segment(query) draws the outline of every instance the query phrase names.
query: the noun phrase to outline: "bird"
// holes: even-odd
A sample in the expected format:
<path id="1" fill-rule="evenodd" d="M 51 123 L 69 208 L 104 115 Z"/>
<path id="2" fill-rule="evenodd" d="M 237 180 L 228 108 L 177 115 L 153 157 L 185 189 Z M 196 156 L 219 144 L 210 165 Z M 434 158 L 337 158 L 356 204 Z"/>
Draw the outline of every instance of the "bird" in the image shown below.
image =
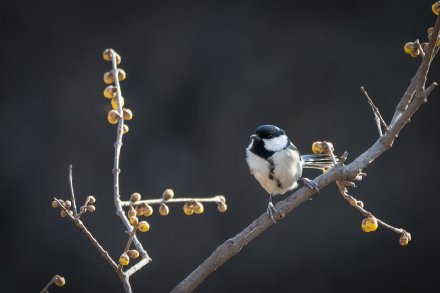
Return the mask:
<path id="1" fill-rule="evenodd" d="M 326 154 L 320 154 L 300 155 L 298 149 L 291 141 L 283 129 L 273 125 L 260 125 L 250 137 L 251 141 L 249 145 L 246 149 L 246 159 L 250 172 L 265 190 L 269 195 L 269 199 L 267 211 L 271 219 L 275 222 L 274 217 L 274 212 L 277 212 L 272 202 L 273 196 L 283 194 L 299 186 L 297 180 L 302 180 L 307 187 L 319 191 L 319 187 L 317 183 L 312 180 L 302 177 L 303 168 L 326 169 L 330 167 L 334 164 L 332 157 Z"/>

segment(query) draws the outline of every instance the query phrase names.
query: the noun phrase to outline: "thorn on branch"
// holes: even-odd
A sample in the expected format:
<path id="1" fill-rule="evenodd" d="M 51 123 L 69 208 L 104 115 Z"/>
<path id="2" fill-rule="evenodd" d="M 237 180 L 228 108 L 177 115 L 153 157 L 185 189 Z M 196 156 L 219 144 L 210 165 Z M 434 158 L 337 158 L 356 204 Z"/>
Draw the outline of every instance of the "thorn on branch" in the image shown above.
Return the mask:
<path id="1" fill-rule="evenodd" d="M 424 96 L 427 97 L 431 94 L 431 92 L 435 89 L 438 84 L 437 82 L 433 82 L 425 91 Z"/>

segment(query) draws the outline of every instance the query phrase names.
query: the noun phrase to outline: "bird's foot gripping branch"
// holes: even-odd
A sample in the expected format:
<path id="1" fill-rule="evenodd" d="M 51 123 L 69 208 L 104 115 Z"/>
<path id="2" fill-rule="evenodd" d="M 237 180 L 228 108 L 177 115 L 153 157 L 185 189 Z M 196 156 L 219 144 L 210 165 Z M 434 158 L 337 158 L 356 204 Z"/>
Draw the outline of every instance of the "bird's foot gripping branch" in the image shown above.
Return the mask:
<path id="1" fill-rule="evenodd" d="M 438 51 L 440 46 L 439 32 L 440 28 L 440 0 L 432 5 L 432 11 L 437 16 L 434 27 L 428 29 L 428 42 L 421 43 L 417 40 L 404 45 L 404 51 L 413 57 L 421 59 L 419 67 L 397 105 L 393 116 L 389 123 L 386 123 L 378 108 L 374 105 L 363 87 L 361 89 L 368 100 L 374 114 L 379 133 L 379 137 L 375 143 L 368 148 L 352 162 L 346 165 L 347 152 L 342 155 L 336 165 L 313 180 L 321 190 L 330 183 L 336 182 L 342 196 L 363 215 L 364 219 L 361 224 L 361 228 L 367 232 L 375 231 L 379 224 L 399 234 L 399 243 L 403 246 L 407 245 L 411 239 L 410 233 L 403 229 L 394 227 L 373 216 L 371 212 L 364 209 L 364 204 L 348 194 L 348 187 L 355 186 L 355 182 L 361 180 L 366 174 L 362 172 L 368 166 L 390 148 L 400 132 L 421 105 L 427 102 L 428 97 L 437 85 L 435 81 L 426 87 L 427 77 L 431 63 Z M 268 214 L 264 213 L 238 234 L 221 244 L 211 255 L 171 291 L 174 292 L 191 292 L 201 284 L 208 276 L 240 251 L 253 240 L 267 229 L 274 223 Z M 303 187 L 275 205 L 277 212 L 274 216 L 277 221 L 281 219 L 312 196 L 317 191 L 306 187 Z"/>

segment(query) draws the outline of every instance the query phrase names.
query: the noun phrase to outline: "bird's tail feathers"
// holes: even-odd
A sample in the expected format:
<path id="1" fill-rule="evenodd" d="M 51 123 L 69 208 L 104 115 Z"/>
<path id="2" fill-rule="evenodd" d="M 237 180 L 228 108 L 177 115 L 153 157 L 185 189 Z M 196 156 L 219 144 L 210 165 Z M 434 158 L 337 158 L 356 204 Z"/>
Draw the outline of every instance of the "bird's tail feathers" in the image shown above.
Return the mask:
<path id="1" fill-rule="evenodd" d="M 302 155 L 301 158 L 303 162 L 303 168 L 321 169 L 321 170 L 329 168 L 333 166 L 334 164 L 331 156 L 330 155 L 320 154 L 310 154 L 308 155 Z M 340 158 L 336 156 L 336 162 L 338 162 Z"/>

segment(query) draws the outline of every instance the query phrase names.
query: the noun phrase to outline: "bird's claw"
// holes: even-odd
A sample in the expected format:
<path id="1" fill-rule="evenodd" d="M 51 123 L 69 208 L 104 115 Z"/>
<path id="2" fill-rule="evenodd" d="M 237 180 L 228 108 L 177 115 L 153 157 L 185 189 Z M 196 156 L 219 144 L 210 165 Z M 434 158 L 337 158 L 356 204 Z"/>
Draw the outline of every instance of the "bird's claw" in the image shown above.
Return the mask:
<path id="1" fill-rule="evenodd" d="M 267 213 L 275 224 L 276 222 L 274 218 L 274 213 L 277 213 L 278 211 L 274 206 L 272 202 L 270 201 L 267 208 Z"/>
<path id="2" fill-rule="evenodd" d="M 319 192 L 319 185 L 315 182 L 314 181 L 307 178 L 305 178 L 301 177 L 300 179 L 302 180 L 307 187 L 316 191 Z"/>

